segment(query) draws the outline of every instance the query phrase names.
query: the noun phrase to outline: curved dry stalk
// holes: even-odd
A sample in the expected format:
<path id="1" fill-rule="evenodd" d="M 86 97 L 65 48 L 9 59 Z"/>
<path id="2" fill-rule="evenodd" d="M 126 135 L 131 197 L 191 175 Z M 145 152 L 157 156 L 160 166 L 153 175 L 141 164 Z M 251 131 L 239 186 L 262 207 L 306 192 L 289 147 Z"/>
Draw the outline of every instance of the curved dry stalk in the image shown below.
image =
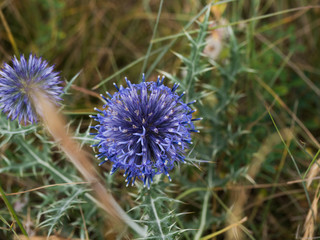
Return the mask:
<path id="1" fill-rule="evenodd" d="M 42 92 L 34 92 L 32 96 L 33 104 L 38 114 L 46 127 L 56 142 L 58 142 L 62 150 L 65 152 L 69 159 L 82 175 L 85 180 L 90 183 L 91 187 L 95 193 L 95 197 L 87 194 L 89 198 L 105 211 L 112 219 L 112 226 L 115 227 L 117 232 L 122 232 L 125 228 L 124 222 L 125 223 L 141 236 L 145 236 L 145 230 L 135 223 L 118 204 L 110 193 L 108 192 L 100 179 L 98 174 L 94 166 L 86 156 L 87 155 L 80 147 L 78 143 L 73 140 L 66 130 L 66 122 L 62 115 L 58 111 L 58 110 Z"/>
<path id="2" fill-rule="evenodd" d="M 308 174 L 307 181 L 307 187 L 309 188 L 311 184 L 315 177 L 319 174 L 320 170 L 319 166 L 320 162 L 320 159 L 318 159 L 316 163 L 314 163 L 310 170 Z"/>
<path id="3" fill-rule="evenodd" d="M 316 222 L 318 210 L 318 206 L 319 196 L 320 198 L 319 192 L 320 184 L 319 184 L 315 193 L 315 196 L 310 209 L 309 210 L 307 216 L 305 220 L 304 227 L 304 234 L 302 238 L 303 239 L 313 239 L 314 237 L 315 224 Z"/>

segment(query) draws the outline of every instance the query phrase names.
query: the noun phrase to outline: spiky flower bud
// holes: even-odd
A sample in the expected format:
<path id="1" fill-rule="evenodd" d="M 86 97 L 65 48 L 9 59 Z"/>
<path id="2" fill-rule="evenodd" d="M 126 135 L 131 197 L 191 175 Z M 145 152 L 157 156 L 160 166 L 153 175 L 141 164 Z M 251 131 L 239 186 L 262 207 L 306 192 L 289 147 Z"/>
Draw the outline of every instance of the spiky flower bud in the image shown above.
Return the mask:
<path id="1" fill-rule="evenodd" d="M 96 116 L 90 116 L 100 123 L 92 128 L 97 129 L 97 133 L 92 133 L 100 143 L 92 146 L 99 148 L 98 158 L 103 160 L 100 165 L 108 161 L 113 163 L 111 174 L 120 168 L 125 171 L 127 186 L 131 183 L 134 184 L 136 178 L 143 180 L 144 184 L 149 186 L 153 181 L 153 177 L 157 174 L 165 173 L 170 179 L 168 172 L 173 168 L 176 163 L 185 161 L 185 151 L 191 143 L 191 132 L 196 132 L 193 122 L 200 119 L 192 119 L 192 114 L 194 111 L 189 107 L 193 102 L 187 104 L 182 101 L 183 93 L 179 96 L 176 92 L 179 84 L 175 84 L 171 89 L 163 85 L 163 78 L 158 77 L 157 82 L 145 82 L 144 76 L 140 84 L 132 84 L 126 77 L 127 87 L 114 85 L 118 91 L 112 95 L 107 92 L 108 98 L 106 98 L 102 95 L 106 102 L 103 110 L 94 109 L 99 112 Z"/>
<path id="2" fill-rule="evenodd" d="M 61 100 L 60 96 L 63 91 L 63 87 L 59 86 L 61 82 L 57 72 L 54 72 L 53 66 L 49 66 L 46 61 L 31 54 L 30 53 L 28 61 L 22 54 L 20 57 L 20 62 L 15 56 L 12 60 L 13 67 L 6 63 L 0 71 L 0 109 L 8 115 L 8 118 L 14 119 L 18 118 L 19 122 L 23 120 L 26 125 L 28 120 L 31 124 L 37 121 L 37 114 L 31 98 L 32 98 L 34 92 L 41 92 L 52 101 L 56 103 Z"/>

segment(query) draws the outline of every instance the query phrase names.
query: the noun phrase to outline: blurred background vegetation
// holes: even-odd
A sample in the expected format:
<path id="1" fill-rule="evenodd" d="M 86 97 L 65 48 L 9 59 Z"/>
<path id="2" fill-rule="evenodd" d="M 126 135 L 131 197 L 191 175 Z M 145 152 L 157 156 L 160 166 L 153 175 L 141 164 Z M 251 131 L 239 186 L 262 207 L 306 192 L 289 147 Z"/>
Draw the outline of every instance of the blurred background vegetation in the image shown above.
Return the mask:
<path id="1" fill-rule="evenodd" d="M 171 219 L 165 221 L 163 227 L 174 226 L 178 235 L 166 239 L 305 239 L 320 236 L 318 209 L 319 187 L 319 172 L 318 151 L 320 147 L 320 85 L 319 81 L 320 43 L 320 6 L 318 0 L 244 0 L 224 1 L 220 4 L 208 7 L 209 1 L 188 0 L 172 1 L 141 0 L 134 1 L 71 0 L 2 0 L 0 4 L 0 63 L 8 62 L 13 55 L 34 53 L 48 60 L 68 83 L 73 78 L 72 85 L 64 99 L 63 113 L 67 115 L 72 129 L 77 129 L 76 138 L 83 142 L 84 148 L 94 159 L 88 144 L 91 140 L 86 131 L 91 121 L 87 115 L 93 112 L 93 107 L 102 105 L 99 95 L 107 90 L 113 93 L 112 82 L 124 83 L 125 76 L 135 83 L 140 81 L 141 73 L 145 72 L 150 80 L 155 80 L 158 74 L 165 74 L 167 86 L 179 81 L 189 100 L 197 99 L 198 116 L 205 119 L 198 124 L 201 133 L 194 136 L 194 145 L 189 156 L 190 164 L 176 169 L 172 173 L 173 182 L 153 187 L 155 194 L 165 194 L 167 210 L 175 211 Z M 56 236 L 86 239 L 116 239 L 104 222 L 105 216 L 85 200 L 82 194 L 88 190 L 74 187 L 63 186 L 9 197 L 30 236 L 45 236 L 49 233 Z M 8 194 L 46 185 L 66 182 L 65 179 L 54 176 L 45 163 L 39 165 L 32 153 L 40 156 L 59 172 L 71 176 L 70 180 L 79 181 L 77 173 L 66 160 L 49 137 L 42 136 L 43 130 L 31 126 L 19 127 L 2 116 L 0 134 L 1 138 L 0 179 L 1 185 Z M 123 208 L 128 211 L 143 201 L 137 188 L 126 188 L 121 173 L 109 177 L 110 164 L 99 169 L 106 179 L 106 183 Z M 0 239 L 11 239 L 15 235 L 23 239 L 6 206 L 0 201 Z M 134 219 L 139 220 L 144 209 L 131 214 Z M 120 239 L 130 239 L 135 237 L 134 233 L 125 233 Z M 162 239 L 156 237 L 157 230 L 151 230 L 150 239 Z"/>

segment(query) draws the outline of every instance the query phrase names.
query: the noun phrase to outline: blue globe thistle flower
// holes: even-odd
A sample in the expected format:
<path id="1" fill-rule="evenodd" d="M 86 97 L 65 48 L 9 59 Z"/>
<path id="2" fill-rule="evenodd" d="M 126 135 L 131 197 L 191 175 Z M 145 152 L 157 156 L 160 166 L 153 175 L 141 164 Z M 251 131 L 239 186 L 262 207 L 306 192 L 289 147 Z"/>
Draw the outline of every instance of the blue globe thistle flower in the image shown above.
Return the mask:
<path id="1" fill-rule="evenodd" d="M 63 87 L 59 86 L 61 82 L 57 72 L 54 72 L 53 66 L 48 66 L 48 62 L 31 54 L 30 53 L 28 61 L 22 54 L 20 57 L 20 61 L 14 56 L 12 60 L 12 68 L 9 64 L 5 63 L 3 67 L 0 71 L 0 109 L 8 115 L 8 118 L 14 119 L 18 118 L 20 124 L 22 119 L 26 125 L 27 121 L 31 123 L 37 122 L 37 116 L 36 111 L 32 105 L 32 96 L 34 92 L 40 91 L 51 100 L 56 103 L 57 101 L 61 100 L 60 95 L 63 91 Z"/>
<path id="2" fill-rule="evenodd" d="M 144 186 L 153 182 L 153 177 L 157 174 L 165 173 L 171 180 L 168 172 L 174 167 L 175 163 L 185 162 L 185 152 L 191 142 L 191 132 L 200 132 L 194 128 L 193 121 L 200 120 L 200 118 L 192 119 L 192 113 L 196 111 L 191 109 L 190 105 L 196 101 L 185 104 L 182 100 L 184 93 L 179 96 L 176 92 L 179 85 L 175 83 L 171 90 L 163 84 L 164 76 L 162 79 L 158 78 L 157 82 L 145 82 L 144 74 L 142 82 L 138 84 L 133 84 L 125 77 L 128 87 L 114 85 L 118 91 L 112 95 L 107 92 L 109 99 L 101 95 L 106 102 L 102 110 L 95 108 L 99 113 L 95 116 L 89 116 L 100 123 L 92 128 L 97 129 L 97 133 L 92 133 L 100 143 L 91 146 L 99 148 L 98 158 L 103 160 L 100 165 L 108 161 L 113 163 L 111 174 L 120 169 L 125 170 L 127 186 L 131 183 L 133 184 L 137 178 L 144 181 Z"/>

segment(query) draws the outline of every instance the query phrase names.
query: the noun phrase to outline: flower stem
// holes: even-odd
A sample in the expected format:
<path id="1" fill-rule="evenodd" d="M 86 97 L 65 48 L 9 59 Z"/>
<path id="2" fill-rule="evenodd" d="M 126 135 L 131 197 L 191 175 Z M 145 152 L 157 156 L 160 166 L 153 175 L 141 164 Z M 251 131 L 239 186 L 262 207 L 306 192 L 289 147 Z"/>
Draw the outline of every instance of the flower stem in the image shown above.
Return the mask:
<path id="1" fill-rule="evenodd" d="M 29 240 L 28 235 L 22 224 L 19 219 L 14 209 L 6 196 L 6 195 L 2 187 L 1 186 L 1 182 L 0 184 L 0 191 L 1 197 L 5 203 L 8 209 L 17 223 L 20 229 L 24 235 L 25 236 L 26 236 Z"/>

